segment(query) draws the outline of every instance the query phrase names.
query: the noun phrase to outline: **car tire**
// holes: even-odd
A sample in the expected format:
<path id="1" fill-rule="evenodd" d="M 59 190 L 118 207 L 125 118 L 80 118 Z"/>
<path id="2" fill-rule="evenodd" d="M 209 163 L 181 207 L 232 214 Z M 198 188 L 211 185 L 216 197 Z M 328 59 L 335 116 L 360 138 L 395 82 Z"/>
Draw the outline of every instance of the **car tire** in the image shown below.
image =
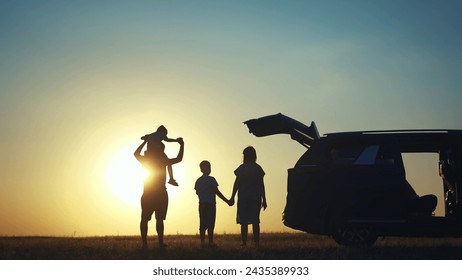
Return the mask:
<path id="1" fill-rule="evenodd" d="M 362 248 L 368 248 L 372 246 L 376 242 L 378 235 L 372 230 L 368 228 L 362 227 L 336 227 L 332 232 L 332 236 L 335 241 L 339 244 L 347 247 Z"/>

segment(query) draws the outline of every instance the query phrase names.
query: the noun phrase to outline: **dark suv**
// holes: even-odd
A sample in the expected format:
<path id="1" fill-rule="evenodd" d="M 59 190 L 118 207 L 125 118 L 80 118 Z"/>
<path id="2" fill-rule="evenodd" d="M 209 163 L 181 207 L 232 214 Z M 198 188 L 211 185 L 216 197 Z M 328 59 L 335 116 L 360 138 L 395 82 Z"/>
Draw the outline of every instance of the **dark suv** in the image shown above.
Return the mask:
<path id="1" fill-rule="evenodd" d="M 278 114 L 245 121 L 250 132 L 258 137 L 284 133 L 288 134 L 296 141 L 307 147 L 307 151 L 303 154 L 294 167 L 288 170 L 288 180 L 286 204 L 283 214 L 283 223 L 291 228 L 315 234 L 330 235 L 340 244 L 348 246 L 371 246 L 379 236 L 414 236 L 429 237 L 462 236 L 462 141 L 462 130 L 416 130 L 370 131 L 333 133 L 320 136 L 314 122 L 307 126 L 282 114 Z M 438 188 L 444 188 L 445 217 L 433 216 L 438 198 L 433 194 L 418 196 L 406 179 L 402 153 L 435 153 L 439 155 L 439 169 L 442 182 Z"/>

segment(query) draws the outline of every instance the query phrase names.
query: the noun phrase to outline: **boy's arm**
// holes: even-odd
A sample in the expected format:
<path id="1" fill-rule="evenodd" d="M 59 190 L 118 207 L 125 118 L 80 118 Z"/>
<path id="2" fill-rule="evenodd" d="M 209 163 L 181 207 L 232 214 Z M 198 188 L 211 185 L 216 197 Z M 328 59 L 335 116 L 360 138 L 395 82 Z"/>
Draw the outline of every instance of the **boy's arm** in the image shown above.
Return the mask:
<path id="1" fill-rule="evenodd" d="M 147 142 L 145 139 L 136 150 L 134 153 L 135 158 L 139 161 L 141 161 L 143 157 L 141 154 L 141 151 L 146 144 Z"/>
<path id="2" fill-rule="evenodd" d="M 215 194 L 220 198 L 226 203 L 229 204 L 230 202 L 220 191 L 216 185 L 215 187 Z"/>
<path id="3" fill-rule="evenodd" d="M 184 142 L 182 138 L 179 138 L 178 142 L 180 145 L 179 153 L 178 153 L 177 157 L 172 159 L 168 159 L 168 165 L 172 165 L 182 161 L 184 152 Z"/>

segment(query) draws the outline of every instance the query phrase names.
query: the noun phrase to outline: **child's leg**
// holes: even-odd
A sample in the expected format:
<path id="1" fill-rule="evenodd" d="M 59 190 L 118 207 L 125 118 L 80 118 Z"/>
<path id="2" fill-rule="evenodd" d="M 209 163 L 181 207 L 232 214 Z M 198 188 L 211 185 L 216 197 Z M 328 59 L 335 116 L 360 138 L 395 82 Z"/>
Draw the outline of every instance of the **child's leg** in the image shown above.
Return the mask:
<path id="1" fill-rule="evenodd" d="M 255 244 L 258 248 L 259 245 L 260 235 L 260 227 L 259 223 L 254 223 L 253 226 L 253 235 Z"/>
<path id="2" fill-rule="evenodd" d="M 209 214 L 210 214 L 209 218 L 208 231 L 208 236 L 209 244 L 213 244 L 214 235 L 214 231 L 216 216 L 216 205 L 210 205 L 210 209 Z"/>
<path id="3" fill-rule="evenodd" d="M 176 186 L 178 186 L 178 184 L 175 179 L 174 180 L 172 166 L 170 165 L 168 165 L 167 168 L 170 180 L 169 179 L 169 184 Z"/>
<path id="4" fill-rule="evenodd" d="M 206 223 L 206 208 L 204 204 L 203 203 L 199 203 L 199 228 L 201 244 L 204 244 L 205 239 Z"/>
<path id="5" fill-rule="evenodd" d="M 241 224 L 241 232 L 242 246 L 246 246 L 247 242 L 248 229 L 248 225 L 246 224 Z"/>
<path id="6" fill-rule="evenodd" d="M 167 167 L 170 180 L 170 181 L 174 181 L 172 166 L 173 165 L 168 165 Z"/>

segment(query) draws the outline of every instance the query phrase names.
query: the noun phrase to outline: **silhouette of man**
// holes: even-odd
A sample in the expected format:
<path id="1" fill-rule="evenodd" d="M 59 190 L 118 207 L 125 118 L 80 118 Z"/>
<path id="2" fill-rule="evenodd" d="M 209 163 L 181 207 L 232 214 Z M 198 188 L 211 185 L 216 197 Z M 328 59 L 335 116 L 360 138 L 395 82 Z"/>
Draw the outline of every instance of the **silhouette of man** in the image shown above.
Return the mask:
<path id="1" fill-rule="evenodd" d="M 168 194 L 166 188 L 166 167 L 182 161 L 184 150 L 184 143 L 182 138 L 178 138 L 178 142 L 180 147 L 177 157 L 172 159 L 168 158 L 164 152 L 165 145 L 162 143 L 152 150 L 148 150 L 141 156 L 141 151 L 147 143 L 145 139 L 133 154 L 148 172 L 148 175 L 144 182 L 144 190 L 141 199 L 142 215 L 141 213 L 140 231 L 144 250 L 147 248 L 147 243 L 148 223 L 151 219 L 153 213 L 155 212 L 156 228 L 158 239 L 160 249 L 161 248 L 165 247 L 164 240 L 164 221 L 166 217 L 168 206 Z"/>

